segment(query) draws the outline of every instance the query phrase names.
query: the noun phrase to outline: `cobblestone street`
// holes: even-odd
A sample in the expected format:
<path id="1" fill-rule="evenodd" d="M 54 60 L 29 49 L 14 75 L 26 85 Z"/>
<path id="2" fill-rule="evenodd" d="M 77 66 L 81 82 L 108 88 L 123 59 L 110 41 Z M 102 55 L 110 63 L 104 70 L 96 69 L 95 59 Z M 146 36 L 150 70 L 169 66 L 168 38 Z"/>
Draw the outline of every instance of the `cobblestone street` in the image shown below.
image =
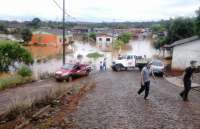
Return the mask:
<path id="1" fill-rule="evenodd" d="M 140 87 L 140 75 L 138 71 L 132 71 L 128 72 L 120 72 L 116 73 L 112 72 L 108 72 L 99 74 L 96 78 L 96 89 L 88 93 L 80 102 L 78 106 L 78 110 L 71 114 L 78 128 L 85 129 L 91 129 L 95 128 L 100 129 L 200 129 L 200 109 L 199 111 L 200 103 L 200 93 L 194 91 L 190 91 L 189 102 L 183 102 L 179 96 L 179 92 L 181 92 L 182 88 L 171 84 L 162 78 L 157 78 L 157 81 L 152 81 L 151 85 L 150 90 L 149 100 L 144 101 L 142 96 L 137 95 L 137 91 Z"/>

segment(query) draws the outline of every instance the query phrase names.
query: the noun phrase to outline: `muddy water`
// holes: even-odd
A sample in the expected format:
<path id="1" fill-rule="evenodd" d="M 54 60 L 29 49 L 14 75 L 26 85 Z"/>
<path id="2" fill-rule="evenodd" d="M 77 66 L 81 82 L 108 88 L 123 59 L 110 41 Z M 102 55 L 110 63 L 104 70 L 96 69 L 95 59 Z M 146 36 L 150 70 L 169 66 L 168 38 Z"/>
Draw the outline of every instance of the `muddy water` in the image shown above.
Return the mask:
<path id="1" fill-rule="evenodd" d="M 90 43 L 85 43 L 77 41 L 75 41 L 75 43 L 71 46 L 69 48 L 73 49 L 73 53 L 69 54 L 66 55 L 66 62 L 69 63 L 81 62 L 82 63 L 88 63 L 92 65 L 93 69 L 98 70 L 99 64 L 101 60 L 102 62 L 104 58 L 106 58 L 108 67 L 110 66 L 113 59 L 114 58 L 118 55 L 117 54 L 113 52 L 104 52 L 94 46 L 89 44 Z M 127 45 L 128 47 L 122 50 L 121 54 L 126 54 L 141 55 L 141 56 L 145 55 L 149 58 L 150 58 L 157 52 L 152 48 L 151 43 L 151 41 L 150 40 L 136 39 L 138 40 L 133 40 Z M 52 59 L 44 63 L 34 63 L 32 67 L 33 71 L 34 71 L 34 75 L 35 75 L 37 79 L 39 75 L 43 73 L 52 73 L 59 69 L 62 64 L 62 59 Z M 99 58 L 96 60 L 87 58 L 87 54 L 90 53 L 94 53 L 92 52 L 97 52 L 104 55 L 103 57 Z M 79 55 L 81 55 L 84 57 L 81 59 L 77 59 L 78 54 Z"/>

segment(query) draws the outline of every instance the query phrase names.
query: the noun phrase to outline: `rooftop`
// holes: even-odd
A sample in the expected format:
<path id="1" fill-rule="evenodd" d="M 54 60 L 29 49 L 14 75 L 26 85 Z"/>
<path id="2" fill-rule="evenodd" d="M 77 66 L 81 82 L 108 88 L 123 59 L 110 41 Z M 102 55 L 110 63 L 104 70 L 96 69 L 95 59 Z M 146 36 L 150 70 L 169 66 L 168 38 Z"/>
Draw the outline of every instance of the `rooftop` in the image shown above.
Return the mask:
<path id="1" fill-rule="evenodd" d="M 180 40 L 177 41 L 170 45 L 165 46 L 167 47 L 173 47 L 184 44 L 189 43 L 193 41 L 200 40 L 200 38 L 198 36 L 194 36 L 192 37 Z"/>

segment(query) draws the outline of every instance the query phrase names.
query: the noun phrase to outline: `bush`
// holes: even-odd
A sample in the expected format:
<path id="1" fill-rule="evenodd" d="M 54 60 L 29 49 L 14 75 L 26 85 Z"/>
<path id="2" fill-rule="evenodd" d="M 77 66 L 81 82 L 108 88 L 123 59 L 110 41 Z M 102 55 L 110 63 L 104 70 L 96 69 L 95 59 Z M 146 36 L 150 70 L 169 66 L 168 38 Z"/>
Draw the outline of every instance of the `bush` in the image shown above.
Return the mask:
<path id="1" fill-rule="evenodd" d="M 9 71 L 9 66 L 14 66 L 14 65 L 17 61 L 18 63 L 31 64 L 33 63 L 33 59 L 31 53 L 23 47 L 18 43 L 17 42 L 5 41 L 0 41 L 0 72 L 5 72 Z"/>
<path id="2" fill-rule="evenodd" d="M 132 35 L 131 33 L 124 33 L 118 37 L 118 40 L 120 40 L 126 44 L 127 43 L 129 43 L 130 39 L 131 41 Z"/>
<path id="3" fill-rule="evenodd" d="M 28 66 L 24 65 L 23 64 L 19 70 L 18 69 L 18 74 L 22 76 L 23 77 L 30 77 L 32 75 L 32 71 L 31 70 Z"/>
<path id="4" fill-rule="evenodd" d="M 95 53 L 90 53 L 86 56 L 89 58 L 97 59 L 104 56 L 104 55 L 97 52 L 93 52 Z"/>

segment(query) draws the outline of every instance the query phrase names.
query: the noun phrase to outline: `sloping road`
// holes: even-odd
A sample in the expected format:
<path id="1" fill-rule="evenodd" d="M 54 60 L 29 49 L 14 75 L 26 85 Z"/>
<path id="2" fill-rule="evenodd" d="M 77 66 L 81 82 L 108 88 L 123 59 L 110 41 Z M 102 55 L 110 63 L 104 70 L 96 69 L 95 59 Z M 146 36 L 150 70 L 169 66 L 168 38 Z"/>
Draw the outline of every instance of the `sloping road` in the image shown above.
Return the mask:
<path id="1" fill-rule="evenodd" d="M 142 96 L 137 95 L 137 92 L 140 87 L 140 73 L 137 71 L 131 71 L 129 72 L 103 72 L 99 74 L 93 74 L 88 77 L 84 78 L 78 80 L 73 82 L 74 84 L 83 82 L 87 82 L 88 80 L 95 79 L 96 83 L 96 88 L 89 92 L 81 99 L 79 104 L 77 110 L 70 115 L 74 121 L 77 126 L 77 129 L 144 129 L 200 129 L 200 93 L 192 91 L 189 96 L 190 102 L 183 102 L 177 94 L 183 89 L 169 83 L 162 78 L 158 78 L 157 81 L 153 81 L 151 85 L 150 92 L 149 100 L 144 101 Z M 0 111 L 1 113 L 5 112 L 8 108 L 7 107 L 10 103 L 15 97 L 20 100 L 26 100 L 28 95 L 33 97 L 38 96 L 46 91 L 47 89 L 63 85 L 67 87 L 72 83 L 58 83 L 53 80 L 45 80 L 45 81 L 27 84 L 21 87 L 10 89 L 0 92 Z"/>
<path id="2" fill-rule="evenodd" d="M 79 103 L 77 111 L 71 114 L 72 117 L 78 127 L 82 129 L 147 129 L 200 129 L 200 94 L 197 92 L 191 92 L 189 97 L 190 101 L 184 103 L 178 95 L 182 88 L 172 85 L 162 78 L 158 78 L 156 82 L 154 80 L 151 85 L 149 100 L 144 101 L 142 96 L 137 95 L 137 91 L 140 87 L 140 81 L 139 72 L 135 71 L 136 72 L 108 72 L 99 74 L 96 78 L 97 85 L 95 89 L 87 94 Z"/>

